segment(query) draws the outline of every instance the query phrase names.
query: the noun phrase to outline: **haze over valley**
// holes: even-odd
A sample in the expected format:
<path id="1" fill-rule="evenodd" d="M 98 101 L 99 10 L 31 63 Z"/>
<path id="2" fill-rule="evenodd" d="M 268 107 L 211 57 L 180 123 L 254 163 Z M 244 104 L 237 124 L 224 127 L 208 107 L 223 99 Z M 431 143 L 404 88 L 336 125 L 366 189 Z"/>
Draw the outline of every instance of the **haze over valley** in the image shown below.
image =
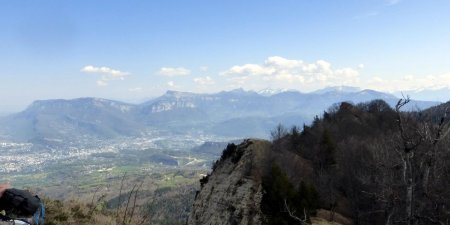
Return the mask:
<path id="1" fill-rule="evenodd" d="M 46 224 L 53 225 L 207 225 L 287 225 L 450 225 L 450 57 L 450 2 L 445 0 L 427 1 L 411 0 L 329 1 L 324 0 L 268 1 L 247 0 L 117 1 L 94 0 L 64 1 L 55 0 L 29 1 L 4 0 L 0 9 L 0 187 L 24 189 L 40 196 L 47 209 Z M 5 210 L 6 215 L 16 217 L 16 213 Z"/>

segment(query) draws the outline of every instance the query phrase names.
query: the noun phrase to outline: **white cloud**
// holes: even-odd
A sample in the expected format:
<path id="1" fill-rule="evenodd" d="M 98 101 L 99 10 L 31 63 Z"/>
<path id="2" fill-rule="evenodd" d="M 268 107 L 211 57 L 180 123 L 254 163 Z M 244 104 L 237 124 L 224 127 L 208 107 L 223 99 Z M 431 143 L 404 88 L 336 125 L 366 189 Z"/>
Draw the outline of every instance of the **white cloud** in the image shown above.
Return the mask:
<path id="1" fill-rule="evenodd" d="M 129 75 L 129 73 L 128 72 L 124 72 L 107 67 L 103 66 L 101 67 L 97 67 L 90 65 L 83 67 L 80 72 L 98 74 L 107 75 L 113 77 L 123 77 Z"/>
<path id="2" fill-rule="evenodd" d="M 118 70 L 103 66 L 101 67 L 97 67 L 90 65 L 88 65 L 83 67 L 80 71 L 84 73 L 94 74 L 97 75 L 101 75 L 101 79 L 97 80 L 97 85 L 100 86 L 107 86 L 109 81 L 114 80 L 124 80 L 126 76 L 130 75 L 130 73 Z"/>
<path id="3" fill-rule="evenodd" d="M 359 79 L 359 72 L 362 68 L 352 68 L 348 67 L 338 68 L 334 68 L 331 63 L 323 60 L 319 60 L 313 63 L 308 63 L 302 60 L 287 59 L 279 56 L 273 56 L 268 58 L 261 64 L 252 64 L 236 65 L 225 71 L 220 74 L 226 77 L 233 87 L 239 86 L 249 88 L 250 86 L 259 89 L 269 86 L 273 88 L 292 88 L 307 91 L 327 86 L 342 85 L 350 85 L 358 83 Z"/>
<path id="4" fill-rule="evenodd" d="M 361 75 L 365 67 L 365 64 L 360 64 L 355 67 L 343 67 L 337 68 L 330 63 L 324 60 L 320 60 L 310 63 L 300 60 L 287 59 L 279 56 L 268 57 L 262 64 L 246 64 L 233 66 L 220 74 L 228 81 L 227 88 L 241 88 L 253 90 L 258 90 L 269 87 L 275 89 L 294 89 L 307 92 L 330 86 L 341 86 L 339 85 L 354 86 L 388 92 L 416 90 L 423 89 L 438 89 L 446 87 L 450 87 L 450 73 L 446 73 L 435 75 L 413 76 L 415 75 L 405 75 L 401 77 L 395 76 L 374 76 L 369 74 Z"/>
<path id="5" fill-rule="evenodd" d="M 185 76 L 190 74 L 191 72 L 190 70 L 183 67 L 178 67 L 174 68 L 170 67 L 162 67 L 158 72 L 158 74 L 165 76 L 171 77 L 178 76 Z"/>
<path id="6" fill-rule="evenodd" d="M 215 82 L 211 77 L 207 76 L 205 77 L 197 77 L 193 79 L 194 82 L 199 85 L 211 85 L 215 84 Z"/>
<path id="7" fill-rule="evenodd" d="M 253 64 L 244 64 L 246 65 L 238 66 L 234 66 L 227 71 L 222 74 L 225 75 L 240 75 L 244 76 L 249 75 L 269 75 L 274 72 L 269 69 L 259 65 Z"/>

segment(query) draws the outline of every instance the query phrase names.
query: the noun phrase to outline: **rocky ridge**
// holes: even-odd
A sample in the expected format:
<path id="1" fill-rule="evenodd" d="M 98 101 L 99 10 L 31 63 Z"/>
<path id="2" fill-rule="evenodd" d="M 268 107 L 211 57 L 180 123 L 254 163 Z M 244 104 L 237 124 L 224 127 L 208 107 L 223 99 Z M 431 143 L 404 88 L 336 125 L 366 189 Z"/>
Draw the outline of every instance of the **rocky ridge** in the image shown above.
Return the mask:
<path id="1" fill-rule="evenodd" d="M 260 209 L 260 205 L 263 194 L 261 177 L 259 174 L 263 165 L 267 160 L 271 146 L 270 142 L 261 140 L 247 140 L 237 146 L 228 145 L 227 149 L 232 153 L 226 158 L 222 157 L 216 164 L 212 173 L 202 180 L 202 189 L 197 194 L 195 202 L 190 216 L 188 221 L 188 225 L 212 224 L 242 224 L 246 225 L 255 224 L 263 224 L 264 216 Z"/>
<path id="2" fill-rule="evenodd" d="M 268 141 L 257 139 L 246 139 L 240 145 L 229 144 L 223 153 L 221 158 L 214 164 L 212 172 L 200 180 L 201 186 L 201 190 L 197 192 L 195 200 L 188 220 L 187 225 L 256 225 L 267 224 L 267 220 L 266 216 L 262 210 L 262 204 L 264 192 L 263 185 L 263 179 L 270 173 L 272 166 L 276 165 L 286 172 L 287 175 L 292 183 L 299 183 L 303 180 L 311 180 L 314 175 L 313 168 L 311 162 L 292 152 L 277 148 L 273 148 L 272 143 Z M 319 224 L 324 225 L 333 224 L 337 225 L 342 224 L 348 225 L 353 223 L 349 219 L 336 212 L 333 215 L 335 222 L 329 222 L 330 218 L 330 212 L 321 208 L 315 217 L 311 218 L 311 224 Z"/>

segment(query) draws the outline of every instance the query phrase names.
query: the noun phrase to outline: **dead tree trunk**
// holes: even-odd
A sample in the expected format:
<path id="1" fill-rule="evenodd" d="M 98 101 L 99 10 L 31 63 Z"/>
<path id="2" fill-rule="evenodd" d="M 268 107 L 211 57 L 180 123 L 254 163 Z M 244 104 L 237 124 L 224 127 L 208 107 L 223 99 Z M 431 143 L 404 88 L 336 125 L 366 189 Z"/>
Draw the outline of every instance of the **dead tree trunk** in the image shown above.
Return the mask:
<path id="1" fill-rule="evenodd" d="M 416 148 L 420 145 L 421 140 L 414 140 L 414 138 L 409 136 L 406 131 L 401 109 L 405 105 L 410 101 L 409 97 L 404 99 L 400 99 L 396 105 L 397 121 L 400 133 L 400 137 L 402 142 L 402 148 L 400 152 L 403 163 L 403 181 L 405 189 L 405 210 L 406 216 L 405 220 L 408 225 L 413 225 L 415 219 L 414 214 L 414 201 L 415 173 L 413 165 L 415 160 L 415 152 Z"/>

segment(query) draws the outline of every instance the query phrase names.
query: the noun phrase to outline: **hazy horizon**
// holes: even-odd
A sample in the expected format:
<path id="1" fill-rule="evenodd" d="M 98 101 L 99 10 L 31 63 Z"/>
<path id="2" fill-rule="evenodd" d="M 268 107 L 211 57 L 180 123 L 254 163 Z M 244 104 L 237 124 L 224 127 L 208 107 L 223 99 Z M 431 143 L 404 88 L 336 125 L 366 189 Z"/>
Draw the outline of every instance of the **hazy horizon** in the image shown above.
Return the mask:
<path id="1" fill-rule="evenodd" d="M 392 93 L 396 91 L 450 88 L 450 46 L 447 42 L 450 38 L 450 1 L 423 2 L 418 0 L 324 1 L 228 1 L 224 2 L 192 1 L 87 1 L 65 2 L 49 1 L 5 1 L 0 9 L 0 24 L 2 28 L 0 39 L 0 74 L 0 112 L 14 112 L 24 108 L 34 100 L 41 99 L 96 97 L 134 102 L 161 95 L 167 90 L 210 93 L 239 88 L 247 90 L 274 89 L 294 89 L 304 93 L 330 86 L 346 85 Z"/>
<path id="2" fill-rule="evenodd" d="M 107 98 L 99 96 L 77 96 L 69 98 L 59 98 L 59 97 L 44 99 L 33 99 L 29 102 L 28 102 L 23 105 L 19 105 L 14 108 L 7 110 L 0 111 L 0 116 L 1 116 L 17 112 L 23 110 L 35 101 L 44 100 L 55 100 L 59 99 L 66 100 L 70 100 L 82 98 L 98 98 L 119 101 L 126 103 L 135 104 L 140 104 L 145 102 L 159 97 L 170 91 L 176 91 L 178 90 L 167 89 L 159 95 L 137 98 L 124 99 L 118 98 Z M 329 86 L 306 92 L 303 92 L 299 90 L 289 89 L 279 89 L 265 88 L 257 90 L 253 90 L 241 88 L 237 88 L 225 90 L 226 89 L 215 91 L 204 92 L 186 91 L 180 91 L 183 92 L 199 94 L 215 94 L 224 91 L 231 91 L 241 89 L 245 91 L 252 91 L 258 93 L 265 90 L 270 90 L 283 92 L 284 91 L 296 91 L 304 93 L 310 93 L 328 88 L 343 87 L 341 86 Z M 344 86 L 351 88 L 358 88 L 360 87 Z"/>
<path id="3" fill-rule="evenodd" d="M 304 92 L 299 90 L 291 89 L 279 89 L 265 88 L 257 90 L 253 90 L 241 88 L 238 88 L 226 90 L 222 90 L 207 92 L 184 91 L 180 91 L 168 89 L 159 95 L 155 96 L 150 96 L 137 99 L 106 98 L 97 96 L 79 96 L 71 98 L 60 98 L 38 99 L 34 99 L 28 103 L 17 107 L 9 110 L 0 110 L 0 117 L 19 112 L 25 110 L 29 106 L 35 101 L 44 100 L 71 100 L 85 98 L 95 98 L 104 99 L 126 103 L 131 104 L 141 104 L 151 100 L 162 96 L 168 92 L 179 92 L 199 94 L 217 94 L 221 92 L 228 92 L 232 91 L 241 90 L 248 92 L 254 92 L 259 94 L 268 96 L 276 93 L 291 91 L 298 92 L 306 94 L 323 91 L 331 91 L 326 89 L 328 89 L 346 92 L 356 92 L 368 90 L 378 91 L 379 90 L 368 89 L 352 86 L 346 86 L 343 85 L 339 86 L 329 86 L 310 91 Z M 417 96 L 413 94 L 411 95 L 407 93 L 405 94 L 401 92 L 384 92 L 380 91 L 380 92 L 393 95 L 398 98 L 406 97 L 407 96 L 414 100 L 434 102 L 439 102 L 443 103 L 446 102 L 445 97 L 438 99 L 435 97 L 428 97 L 416 98 Z M 273 91 L 273 93 L 267 93 L 267 91 Z"/>

